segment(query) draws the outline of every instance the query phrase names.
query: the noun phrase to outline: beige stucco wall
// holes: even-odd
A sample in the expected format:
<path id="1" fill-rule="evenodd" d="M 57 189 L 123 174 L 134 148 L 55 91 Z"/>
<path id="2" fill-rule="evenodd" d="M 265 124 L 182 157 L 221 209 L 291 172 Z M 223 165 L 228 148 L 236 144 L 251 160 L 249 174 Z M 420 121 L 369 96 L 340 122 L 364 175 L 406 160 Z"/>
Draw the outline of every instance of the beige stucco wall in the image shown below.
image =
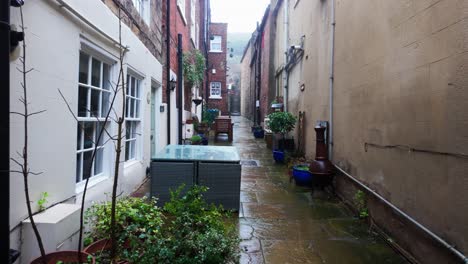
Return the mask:
<path id="1" fill-rule="evenodd" d="M 467 161 L 463 159 L 423 153 L 415 153 L 394 149 L 383 149 L 369 148 L 366 153 L 364 147 L 365 142 L 387 145 L 406 145 L 416 148 L 445 152 L 468 153 L 468 66 L 468 0 L 418 1 L 384 1 L 366 0 L 358 1 L 342 0 L 337 2 L 335 101 L 334 160 L 352 174 L 371 186 L 397 206 L 468 254 L 468 200 Z"/>
<path id="2" fill-rule="evenodd" d="M 468 163 L 466 159 L 394 149 L 363 148 L 366 142 L 384 145 L 403 145 L 433 151 L 468 154 L 468 0 L 414 0 L 410 1 L 364 0 L 336 0 L 335 84 L 334 105 L 334 142 L 333 161 L 430 229 L 468 255 L 468 176 Z M 290 1 L 289 37 L 290 45 L 295 44 L 301 35 L 305 35 L 304 57 L 290 73 L 288 110 L 296 115 L 301 111 L 306 111 L 306 154 L 310 157 L 315 154 L 314 125 L 317 120 L 328 120 L 330 61 L 330 1 L 299 1 L 295 8 L 294 1 Z M 275 69 L 282 65 L 284 50 L 283 11 L 278 12 L 275 46 Z M 300 84 L 305 84 L 305 92 L 299 90 Z"/>

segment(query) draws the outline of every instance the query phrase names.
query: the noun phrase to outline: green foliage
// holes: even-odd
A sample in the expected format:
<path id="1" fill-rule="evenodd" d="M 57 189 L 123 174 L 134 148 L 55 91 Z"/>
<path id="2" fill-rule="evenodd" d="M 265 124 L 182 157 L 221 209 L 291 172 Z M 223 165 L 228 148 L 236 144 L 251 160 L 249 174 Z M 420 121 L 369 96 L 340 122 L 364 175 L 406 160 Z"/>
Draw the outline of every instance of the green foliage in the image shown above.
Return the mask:
<path id="1" fill-rule="evenodd" d="M 205 59 L 202 53 L 198 50 L 192 50 L 192 51 L 184 53 L 183 58 L 183 66 L 184 78 L 193 86 L 199 86 L 204 79 L 205 67 Z"/>
<path id="2" fill-rule="evenodd" d="M 197 143 L 202 141 L 202 137 L 199 135 L 193 135 L 191 138 L 191 142 L 193 143 Z"/>
<path id="3" fill-rule="evenodd" d="M 37 202 L 37 203 L 39 207 L 39 211 L 44 211 L 46 209 L 46 205 L 48 202 L 47 197 L 48 199 L 49 195 L 48 192 L 43 192 L 41 193 L 41 197 Z"/>
<path id="4" fill-rule="evenodd" d="M 297 165 L 293 167 L 295 168 L 294 169 L 301 171 L 309 171 L 309 166 L 305 165 Z"/>
<path id="5" fill-rule="evenodd" d="M 216 263 L 227 263 L 238 262 L 238 245 L 239 241 L 233 225 L 226 224 L 224 220 L 228 217 L 228 213 L 224 213 L 221 207 L 217 207 L 213 205 L 208 205 L 203 198 L 203 193 L 207 191 L 207 187 L 196 186 L 191 188 L 183 195 L 184 186 L 182 186 L 171 193 L 171 200 L 164 207 L 164 212 L 168 215 L 168 220 L 165 224 L 163 231 L 163 239 L 157 241 L 155 245 L 149 248 L 142 260 L 138 263 L 173 263 L 177 264 Z"/>
<path id="6" fill-rule="evenodd" d="M 209 124 L 210 127 L 213 124 L 216 117 L 219 116 L 219 110 L 217 109 L 209 109 L 205 108 L 203 112 L 203 121 Z"/>
<path id="7" fill-rule="evenodd" d="M 143 245 L 140 243 L 142 239 L 149 239 L 154 240 L 160 236 L 163 222 L 163 217 L 160 208 L 156 206 L 156 199 L 138 198 L 123 198 L 116 201 L 116 223 L 115 230 L 117 234 L 119 248 L 122 249 L 124 243 L 129 243 L 129 249 L 121 250 L 122 258 L 134 260 L 140 257 L 140 253 L 144 250 Z M 110 239 L 111 229 L 111 202 L 105 202 L 92 205 L 86 212 L 85 216 L 86 224 L 90 225 L 92 229 L 87 234 L 88 237 L 84 240 L 88 243 L 103 239 Z"/>
<path id="8" fill-rule="evenodd" d="M 238 246 L 239 242 L 234 224 L 227 224 L 228 213 L 224 212 L 221 207 L 207 204 L 203 198 L 203 193 L 207 191 L 208 187 L 195 186 L 186 191 L 183 185 L 176 190 L 171 192 L 171 200 L 167 202 L 162 210 L 157 207 L 154 200 L 132 198 L 118 199 L 116 213 L 119 238 L 120 258 L 125 259 L 132 263 L 150 264 L 157 263 L 193 264 L 228 263 L 238 262 Z M 86 213 L 86 219 L 93 228 L 89 235 L 95 240 L 109 237 L 110 231 L 110 203 L 100 203 L 92 206 Z"/>
<path id="9" fill-rule="evenodd" d="M 268 124 L 269 128 L 275 133 L 279 133 L 283 134 L 283 138 L 286 133 L 287 133 L 293 130 L 297 121 L 297 117 L 293 116 L 291 113 L 287 112 L 275 112 L 269 115 L 268 116 L 269 119 Z"/>
<path id="10" fill-rule="evenodd" d="M 359 190 L 355 193 L 354 198 L 354 202 L 359 214 L 359 218 L 364 219 L 368 217 L 369 215 L 369 214 L 367 206 L 367 198 L 365 193 L 360 190 Z"/>

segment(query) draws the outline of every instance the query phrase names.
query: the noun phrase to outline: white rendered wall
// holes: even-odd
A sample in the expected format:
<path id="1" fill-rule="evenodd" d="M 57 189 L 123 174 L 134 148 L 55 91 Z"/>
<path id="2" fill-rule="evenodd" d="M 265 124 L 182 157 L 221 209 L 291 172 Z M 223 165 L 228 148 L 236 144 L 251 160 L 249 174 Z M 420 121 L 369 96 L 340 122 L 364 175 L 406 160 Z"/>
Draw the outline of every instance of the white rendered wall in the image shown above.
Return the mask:
<path id="1" fill-rule="evenodd" d="M 29 139 L 30 166 L 32 171 L 41 171 L 42 175 L 30 177 L 30 191 L 33 208 L 37 211 L 37 202 L 42 192 L 49 192 L 48 206 L 65 201 L 78 202 L 82 194 L 77 190 L 75 181 L 77 124 L 58 93 L 59 88 L 75 112 L 77 108 L 78 96 L 78 66 L 81 43 L 84 38 L 116 61 L 118 56 L 118 50 L 114 44 L 92 29 L 64 8 L 60 8 L 55 0 L 42 0 L 40 1 L 27 1 L 23 8 L 26 30 L 28 68 L 35 68 L 28 76 L 28 98 L 31 104 L 29 111 L 48 110 L 44 113 L 33 117 L 30 122 Z M 162 66 L 127 26 L 122 25 L 122 41 L 124 46 L 128 46 L 130 50 L 124 60 L 133 70 L 142 75 L 141 129 L 139 157 L 137 161 L 122 163 L 120 178 L 119 192 L 129 193 L 141 183 L 145 176 L 145 171 L 150 162 L 150 121 L 151 113 L 149 96 L 151 92 L 151 79 L 162 83 Z M 87 20 L 114 39 L 118 40 L 118 19 L 100 0 L 65 0 L 66 3 Z M 11 241 L 12 246 L 18 247 L 18 224 L 27 217 L 26 205 L 24 197 L 22 175 L 12 174 L 10 182 L 10 223 L 13 235 Z M 107 199 L 106 193 L 110 193 L 113 179 L 112 142 L 106 146 L 108 151 L 104 178 L 89 189 L 86 203 Z M 17 58 L 11 61 L 11 111 L 22 112 L 21 103 L 17 100 L 22 94 L 20 83 L 22 75 L 14 69 L 20 66 L 20 62 Z M 17 157 L 16 151 L 21 151 L 23 144 L 23 119 L 12 115 L 10 123 L 11 127 L 10 152 L 12 157 Z M 159 140 L 157 146 L 157 151 L 162 149 L 166 142 L 166 124 L 164 120 L 159 120 L 158 129 Z M 19 9 L 11 8 L 11 23 L 19 25 Z M 118 97 L 115 108 L 120 109 L 122 97 Z M 114 65 L 113 70 L 117 74 L 118 65 Z M 115 133 L 117 125 L 113 124 L 111 128 Z M 159 113 L 157 117 L 162 118 L 166 113 Z M 122 153 L 121 160 L 126 156 Z M 162 96 L 159 91 L 158 98 Z M 11 167 L 16 168 L 12 162 Z"/>

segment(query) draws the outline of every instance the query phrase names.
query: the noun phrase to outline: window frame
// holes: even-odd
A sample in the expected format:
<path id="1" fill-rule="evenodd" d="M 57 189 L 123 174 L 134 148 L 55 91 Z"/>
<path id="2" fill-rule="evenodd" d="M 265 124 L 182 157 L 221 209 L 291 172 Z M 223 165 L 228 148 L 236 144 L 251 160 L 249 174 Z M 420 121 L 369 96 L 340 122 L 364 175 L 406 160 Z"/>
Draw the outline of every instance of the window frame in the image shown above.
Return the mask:
<path id="1" fill-rule="evenodd" d="M 124 139 L 125 147 L 125 162 L 129 162 L 139 160 L 141 157 L 141 150 L 140 143 L 141 139 L 142 115 L 142 83 L 143 79 L 133 72 L 127 71 L 126 85 L 125 96 L 126 103 L 125 122 L 125 141 Z M 134 88 L 134 94 L 132 91 Z M 133 114 L 132 111 L 132 106 L 133 108 Z"/>
<path id="2" fill-rule="evenodd" d="M 77 189 L 77 193 L 83 190 L 86 179 L 84 173 L 86 166 L 85 155 L 91 155 L 94 150 L 100 126 L 104 125 L 107 130 L 110 126 L 110 122 L 104 124 L 110 102 L 113 92 L 111 89 L 111 82 L 113 75 L 113 66 L 115 62 L 105 59 L 104 55 L 90 51 L 89 44 L 82 43 L 79 53 L 78 78 L 77 115 L 76 113 L 77 125 L 77 130 L 75 154 L 76 161 L 75 168 L 75 182 Z M 101 152 L 100 156 L 96 156 L 91 166 L 91 170 L 89 178 L 91 182 L 98 181 L 108 175 L 106 154 L 107 155 L 106 144 L 107 136 L 105 132 L 99 141 L 103 145 L 98 145 L 97 150 Z M 95 60 L 99 63 L 99 81 L 97 87 L 93 82 L 93 69 Z M 99 92 L 97 113 L 92 114 L 92 109 L 93 92 Z M 86 72 L 85 80 L 81 80 L 82 68 L 82 58 L 88 59 L 85 66 Z M 86 96 L 86 109 L 83 116 L 80 104 L 82 95 Z M 90 124 L 92 128 L 92 135 L 87 136 L 86 130 Z M 86 137 L 90 139 L 91 145 L 87 145 L 85 141 Z M 104 106 L 105 94 L 107 94 L 107 107 Z M 96 172 L 96 166 L 101 167 L 100 171 Z M 100 165 L 95 165 L 98 159 L 100 160 Z M 82 89 L 86 92 L 81 93 Z M 108 81 L 107 85 L 104 83 Z"/>
<path id="3" fill-rule="evenodd" d="M 222 83 L 217 81 L 213 81 L 211 82 L 210 83 L 210 95 L 209 99 L 222 99 Z M 213 95 L 213 88 L 218 88 L 218 87 L 212 87 L 216 84 L 219 84 L 219 91 L 219 95 Z"/>
<path id="4" fill-rule="evenodd" d="M 142 19 L 144 20 L 147 25 L 149 25 L 150 20 L 150 16 L 151 4 L 149 0 L 132 0 L 132 3 L 135 8 L 139 14 Z"/>
<path id="5" fill-rule="evenodd" d="M 210 52 L 218 53 L 222 53 L 223 52 L 222 41 L 222 36 L 220 35 L 213 35 L 212 38 L 214 39 L 210 39 Z M 215 49 L 213 48 L 213 44 L 219 45 L 219 49 Z M 219 39 L 219 44 L 217 41 L 215 44 L 215 41 L 218 37 Z"/>

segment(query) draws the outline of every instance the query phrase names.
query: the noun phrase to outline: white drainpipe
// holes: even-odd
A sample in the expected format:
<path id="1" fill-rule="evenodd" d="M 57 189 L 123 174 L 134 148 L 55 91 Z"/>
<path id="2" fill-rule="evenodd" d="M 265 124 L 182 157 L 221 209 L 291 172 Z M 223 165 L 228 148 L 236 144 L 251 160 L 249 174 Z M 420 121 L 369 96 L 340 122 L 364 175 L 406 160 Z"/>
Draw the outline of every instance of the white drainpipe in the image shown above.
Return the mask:
<path id="1" fill-rule="evenodd" d="M 328 134 L 329 138 L 328 140 L 329 156 L 329 160 L 332 161 L 333 157 L 333 142 L 334 144 L 333 137 L 333 111 L 334 79 L 334 68 L 335 46 L 335 30 L 336 26 L 335 11 L 335 0 L 331 0 L 331 26 L 330 55 L 330 68 L 329 91 L 329 129 Z"/>
<path id="2" fill-rule="evenodd" d="M 289 0 L 284 0 L 283 5 L 284 3 L 284 49 L 285 47 L 284 54 L 284 65 L 286 66 L 288 62 L 288 57 L 289 35 Z M 289 74 L 287 70 L 286 71 L 286 67 L 284 67 L 283 72 L 283 100 L 284 112 L 288 111 L 288 88 Z"/>

